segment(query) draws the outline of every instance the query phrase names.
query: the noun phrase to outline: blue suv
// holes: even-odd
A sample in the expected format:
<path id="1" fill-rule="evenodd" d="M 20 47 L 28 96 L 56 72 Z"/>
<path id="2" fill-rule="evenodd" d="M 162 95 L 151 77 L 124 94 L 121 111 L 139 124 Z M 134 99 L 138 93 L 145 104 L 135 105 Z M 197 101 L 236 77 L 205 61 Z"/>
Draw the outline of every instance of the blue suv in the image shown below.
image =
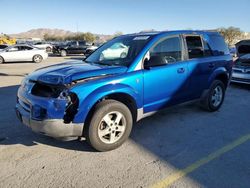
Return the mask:
<path id="1" fill-rule="evenodd" d="M 16 113 L 21 122 L 37 132 L 60 139 L 71 139 L 83 137 L 98 151 L 107 151 L 117 148 L 129 137 L 133 124 L 143 118 L 163 108 L 189 101 L 198 100 L 203 108 L 212 112 L 218 110 L 223 102 L 226 89 L 230 81 L 232 68 L 232 59 L 223 38 L 217 32 L 197 31 L 167 31 L 163 32 L 144 33 L 124 35 L 113 39 L 101 46 L 84 61 L 63 63 L 39 69 L 27 76 L 22 82 L 17 95 Z"/>

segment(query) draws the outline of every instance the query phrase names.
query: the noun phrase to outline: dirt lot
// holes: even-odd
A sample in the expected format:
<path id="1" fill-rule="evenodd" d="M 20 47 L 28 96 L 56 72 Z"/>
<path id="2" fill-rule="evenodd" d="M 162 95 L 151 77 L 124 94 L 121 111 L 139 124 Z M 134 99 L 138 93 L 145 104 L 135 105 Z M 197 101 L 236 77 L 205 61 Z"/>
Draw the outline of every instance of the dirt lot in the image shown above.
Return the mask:
<path id="1" fill-rule="evenodd" d="M 250 87 L 241 85 L 233 85 L 229 87 L 224 104 L 220 111 L 213 113 L 204 112 L 197 106 L 192 104 L 184 105 L 165 110 L 141 121 L 135 125 L 129 140 L 120 148 L 110 152 L 96 152 L 83 141 L 62 142 L 32 132 L 18 121 L 14 112 L 17 88 L 25 74 L 29 73 L 39 67 L 54 64 L 59 62 L 80 59 L 76 56 L 63 58 L 59 57 L 51 57 L 45 62 L 39 64 L 29 63 L 10 63 L 0 65 L 0 170 L 0 187 L 105 187 L 163 187 L 167 186 L 174 187 L 250 187 L 250 179 Z"/>

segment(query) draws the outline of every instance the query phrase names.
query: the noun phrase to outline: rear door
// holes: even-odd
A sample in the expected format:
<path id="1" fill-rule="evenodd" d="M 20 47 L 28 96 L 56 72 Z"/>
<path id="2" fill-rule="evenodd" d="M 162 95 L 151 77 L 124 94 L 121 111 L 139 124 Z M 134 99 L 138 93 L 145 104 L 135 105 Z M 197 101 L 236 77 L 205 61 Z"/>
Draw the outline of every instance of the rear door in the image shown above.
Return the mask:
<path id="1" fill-rule="evenodd" d="M 188 93 L 192 99 L 199 98 L 204 89 L 208 88 L 208 81 L 210 76 L 215 69 L 216 67 L 216 61 L 215 61 L 211 58 L 212 54 L 211 48 L 209 46 L 207 42 L 203 39 L 202 35 L 183 35 L 184 39 L 186 51 L 186 57 L 188 65 L 189 73 L 189 78 L 190 82 L 189 86 Z"/>
<path id="2" fill-rule="evenodd" d="M 182 102 L 186 98 L 185 94 L 188 87 L 188 75 L 187 62 L 183 58 L 183 43 L 179 35 L 168 37 L 159 40 L 150 50 L 149 53 L 150 58 L 148 62 L 144 62 L 144 71 L 143 69 L 144 77 L 144 113 L 155 111 L 164 107 Z"/>

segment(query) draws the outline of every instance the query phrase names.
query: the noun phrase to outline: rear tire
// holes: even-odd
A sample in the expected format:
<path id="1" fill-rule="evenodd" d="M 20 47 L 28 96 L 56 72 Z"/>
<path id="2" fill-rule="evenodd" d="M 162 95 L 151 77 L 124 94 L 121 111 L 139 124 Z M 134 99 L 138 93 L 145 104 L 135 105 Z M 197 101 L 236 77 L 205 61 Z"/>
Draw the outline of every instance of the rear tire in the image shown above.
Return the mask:
<path id="1" fill-rule="evenodd" d="M 2 58 L 0 55 L 0 64 L 3 64 L 4 62 L 3 56 Z"/>
<path id="2" fill-rule="evenodd" d="M 46 52 L 52 52 L 52 51 L 51 47 L 46 47 Z"/>
<path id="3" fill-rule="evenodd" d="M 99 151 L 107 151 L 115 149 L 122 145 L 126 141 L 130 134 L 132 127 L 133 122 L 131 113 L 127 106 L 120 102 L 113 100 L 105 100 L 96 105 L 95 110 L 91 119 L 89 123 L 84 131 L 86 139 L 90 144 L 94 148 Z"/>
<path id="4" fill-rule="evenodd" d="M 33 62 L 38 63 L 42 62 L 43 58 L 41 55 L 34 55 L 33 60 Z"/>
<path id="5" fill-rule="evenodd" d="M 122 54 L 121 52 L 120 58 L 126 58 L 127 54 L 128 53 L 123 52 Z"/>
<path id="6" fill-rule="evenodd" d="M 67 54 L 66 50 L 61 50 L 60 53 L 61 56 L 63 57 L 67 56 Z"/>
<path id="7" fill-rule="evenodd" d="M 223 82 L 219 80 L 214 80 L 210 87 L 210 88 L 206 96 L 201 99 L 201 107 L 206 110 L 212 112 L 216 111 L 220 108 L 223 103 L 225 94 L 225 86 Z"/>

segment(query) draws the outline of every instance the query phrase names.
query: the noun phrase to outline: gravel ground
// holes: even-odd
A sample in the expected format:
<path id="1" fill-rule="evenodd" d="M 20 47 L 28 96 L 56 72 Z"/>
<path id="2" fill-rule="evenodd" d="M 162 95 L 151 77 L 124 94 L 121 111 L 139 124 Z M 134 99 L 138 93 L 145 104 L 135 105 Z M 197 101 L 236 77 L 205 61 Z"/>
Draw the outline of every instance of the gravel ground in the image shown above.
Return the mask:
<path id="1" fill-rule="evenodd" d="M 228 89 L 224 104 L 219 112 L 209 113 L 201 110 L 197 105 L 191 104 L 181 105 L 164 110 L 137 123 L 134 127 L 129 140 L 118 149 L 108 152 L 96 152 L 84 141 L 63 142 L 44 136 L 36 134 L 24 126 L 17 120 L 14 111 L 17 90 L 22 78 L 30 72 L 40 67 L 49 65 L 64 61 L 69 61 L 81 59 L 77 56 L 63 58 L 59 57 L 51 57 L 47 60 L 39 64 L 29 63 L 9 63 L 0 65 L 0 182 L 0 187 L 117 187 L 149 187 L 167 178 L 171 175 L 205 157 L 217 150 L 250 133 L 250 87 L 242 85 L 231 85 Z M 250 141 L 246 141 L 202 165 L 173 182 L 169 187 L 249 187 L 250 183 Z"/>

